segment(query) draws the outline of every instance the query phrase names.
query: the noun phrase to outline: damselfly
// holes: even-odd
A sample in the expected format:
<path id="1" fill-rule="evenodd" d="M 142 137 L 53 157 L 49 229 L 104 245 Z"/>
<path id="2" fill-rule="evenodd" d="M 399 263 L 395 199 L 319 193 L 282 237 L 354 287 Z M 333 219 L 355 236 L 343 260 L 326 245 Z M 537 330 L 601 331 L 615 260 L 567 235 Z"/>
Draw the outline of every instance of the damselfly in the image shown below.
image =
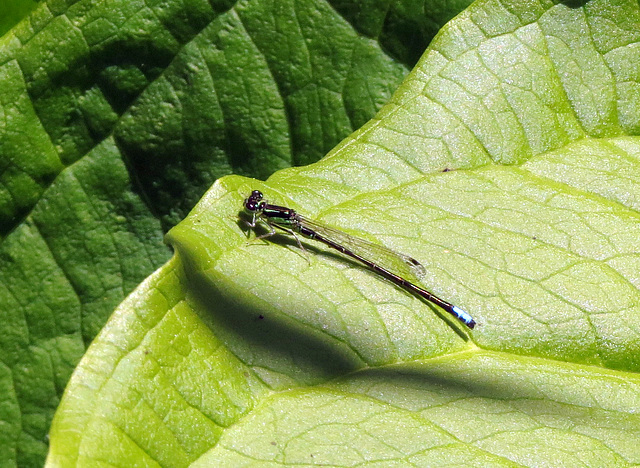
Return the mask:
<path id="1" fill-rule="evenodd" d="M 262 191 L 254 190 L 244 202 L 244 206 L 246 213 L 252 216 L 252 221 L 247 224 L 254 229 L 261 220 L 269 229 L 269 233 L 258 237 L 263 238 L 276 234 L 275 227 L 293 235 L 300 248 L 304 250 L 296 234 L 318 241 L 362 263 L 375 272 L 399 286 L 437 305 L 452 315 L 469 328 L 474 328 L 476 323 L 470 314 L 442 299 L 416 284 L 410 278 L 414 277 L 421 278 L 425 276 L 425 270 L 422 264 L 413 258 L 382 246 L 348 234 L 319 222 L 305 218 L 292 209 L 270 204 L 263 197 Z"/>

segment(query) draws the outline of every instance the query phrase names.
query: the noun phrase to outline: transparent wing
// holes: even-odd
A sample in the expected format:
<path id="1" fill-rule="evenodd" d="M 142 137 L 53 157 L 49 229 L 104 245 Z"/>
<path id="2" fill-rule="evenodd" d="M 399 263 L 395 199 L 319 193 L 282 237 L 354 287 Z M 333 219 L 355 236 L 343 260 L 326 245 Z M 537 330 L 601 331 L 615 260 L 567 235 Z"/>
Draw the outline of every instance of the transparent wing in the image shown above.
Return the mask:
<path id="1" fill-rule="evenodd" d="M 312 230 L 336 243 L 341 245 L 352 252 L 372 262 L 385 269 L 406 279 L 418 279 L 423 278 L 426 274 L 424 266 L 412 257 L 398 252 L 378 244 L 373 243 L 364 239 L 350 235 L 338 229 L 329 226 L 321 222 L 308 219 L 302 216 L 297 216 L 300 222 L 303 226 Z"/>

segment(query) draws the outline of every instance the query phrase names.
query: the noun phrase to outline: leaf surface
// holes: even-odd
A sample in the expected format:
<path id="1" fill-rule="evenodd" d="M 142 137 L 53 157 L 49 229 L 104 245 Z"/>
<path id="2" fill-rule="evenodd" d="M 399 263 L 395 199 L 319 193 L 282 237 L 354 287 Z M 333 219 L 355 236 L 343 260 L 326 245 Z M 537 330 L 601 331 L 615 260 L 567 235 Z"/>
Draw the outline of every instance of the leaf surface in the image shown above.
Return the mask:
<path id="1" fill-rule="evenodd" d="M 351 15 L 368 26 L 360 32 L 327 2 L 201 1 L 10 0 L 0 3 L 0 303 L 0 385 L 4 399 L 0 411 L 0 466 L 42 467 L 48 447 L 50 424 L 71 372 L 114 309 L 141 281 L 170 258 L 170 250 L 161 240 L 167 229 L 184 217 L 215 179 L 233 171 L 264 178 L 280 167 L 314 161 L 374 115 L 415 62 L 402 62 L 424 46 L 438 28 L 423 28 L 426 18 L 403 23 L 402 31 L 414 39 L 409 53 L 386 54 L 380 47 L 379 36 L 401 43 L 393 27 L 385 25 L 386 7 L 368 11 L 364 4 L 341 2 Z M 301 13 L 306 22 L 296 21 L 297 9 Z M 444 16 L 457 13 L 446 7 Z"/>
<path id="2" fill-rule="evenodd" d="M 563 4 L 538 4 L 480 1 L 445 27 L 405 82 L 379 114 L 317 164 L 277 172 L 264 184 L 237 176 L 220 179 L 187 218 L 167 235 L 177 255 L 122 304 L 77 368 L 54 422 L 50 466 L 76 463 L 280 466 L 284 465 L 373 466 L 406 465 L 623 466 L 640 464 L 638 405 L 638 218 L 636 184 L 638 147 L 637 76 L 628 64 L 638 63 L 638 3 L 598 1 Z M 415 257 L 427 267 L 424 286 L 473 314 L 479 326 L 468 335 L 433 308 L 321 245 L 305 242 L 306 257 L 290 237 L 247 243 L 243 223 L 237 219 L 243 199 L 253 189 L 261 189 L 271 201 Z"/>

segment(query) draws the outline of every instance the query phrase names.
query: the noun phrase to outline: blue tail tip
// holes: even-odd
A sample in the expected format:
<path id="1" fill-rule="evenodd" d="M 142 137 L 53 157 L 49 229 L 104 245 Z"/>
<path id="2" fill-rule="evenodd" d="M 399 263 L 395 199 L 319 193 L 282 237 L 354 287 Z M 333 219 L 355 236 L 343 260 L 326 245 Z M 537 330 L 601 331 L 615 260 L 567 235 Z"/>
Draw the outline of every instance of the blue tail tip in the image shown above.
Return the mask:
<path id="1" fill-rule="evenodd" d="M 475 328 L 476 323 L 472 316 L 463 310 L 456 306 L 453 306 L 452 310 L 456 315 L 459 320 L 460 320 L 471 329 Z"/>

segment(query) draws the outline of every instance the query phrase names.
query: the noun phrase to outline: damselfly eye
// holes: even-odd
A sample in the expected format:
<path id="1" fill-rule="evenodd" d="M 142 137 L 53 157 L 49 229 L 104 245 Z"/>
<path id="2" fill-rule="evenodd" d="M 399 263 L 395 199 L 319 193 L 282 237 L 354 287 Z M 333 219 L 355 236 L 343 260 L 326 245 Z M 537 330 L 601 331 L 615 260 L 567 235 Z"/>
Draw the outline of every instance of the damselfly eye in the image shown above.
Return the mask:
<path id="1" fill-rule="evenodd" d="M 251 194 L 250 198 L 255 200 L 258 201 L 262 200 L 263 196 L 262 192 L 258 190 L 254 190 Z"/>
<path id="2" fill-rule="evenodd" d="M 257 210 L 258 206 L 258 202 L 257 202 L 251 198 L 250 198 L 245 201 L 245 209 L 250 212 L 254 212 Z"/>

